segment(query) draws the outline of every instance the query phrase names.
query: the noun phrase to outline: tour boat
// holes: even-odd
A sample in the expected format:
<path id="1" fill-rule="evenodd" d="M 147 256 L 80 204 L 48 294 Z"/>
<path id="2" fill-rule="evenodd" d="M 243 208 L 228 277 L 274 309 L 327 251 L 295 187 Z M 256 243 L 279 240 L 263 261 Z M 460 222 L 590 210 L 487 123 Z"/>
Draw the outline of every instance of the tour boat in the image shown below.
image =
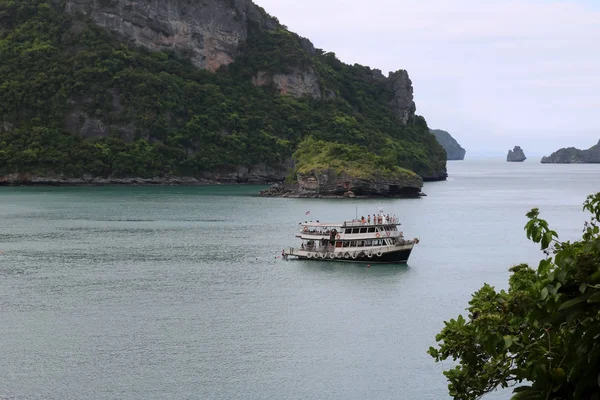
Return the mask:
<path id="1" fill-rule="evenodd" d="M 302 230 L 296 237 L 302 240 L 301 248 L 292 248 L 283 251 L 283 258 L 291 256 L 303 260 L 312 260 L 379 263 L 407 263 L 413 247 L 420 241 L 416 239 L 405 239 L 403 233 L 397 228 L 400 224 L 396 218 L 379 217 L 371 221 L 357 219 L 340 223 L 305 222 L 300 224 Z"/>

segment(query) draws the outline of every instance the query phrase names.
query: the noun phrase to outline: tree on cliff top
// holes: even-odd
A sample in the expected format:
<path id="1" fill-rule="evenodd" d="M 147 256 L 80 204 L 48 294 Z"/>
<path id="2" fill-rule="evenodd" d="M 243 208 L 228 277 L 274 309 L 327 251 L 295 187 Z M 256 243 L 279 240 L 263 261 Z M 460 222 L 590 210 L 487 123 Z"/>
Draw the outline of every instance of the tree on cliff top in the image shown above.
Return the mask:
<path id="1" fill-rule="evenodd" d="M 444 372 L 449 381 L 449 393 L 456 399 L 477 399 L 498 388 L 516 386 L 512 400 L 547 399 L 600 399 L 600 192 L 586 199 L 583 208 L 592 214 L 590 221 L 585 223 L 581 241 L 572 242 L 559 242 L 557 233 L 549 229 L 547 222 L 539 218 L 538 208 L 527 213 L 529 220 L 525 227 L 529 239 L 540 244 L 547 257 L 540 261 L 538 268 L 534 270 L 523 264 L 512 268 L 508 291 L 497 292 L 487 284 L 474 294 L 470 303 L 468 319 L 461 316 L 448 322 L 436 339 L 440 343 L 438 348 L 430 347 L 429 354 L 438 361 L 450 358 L 460 361 L 456 367 Z"/>

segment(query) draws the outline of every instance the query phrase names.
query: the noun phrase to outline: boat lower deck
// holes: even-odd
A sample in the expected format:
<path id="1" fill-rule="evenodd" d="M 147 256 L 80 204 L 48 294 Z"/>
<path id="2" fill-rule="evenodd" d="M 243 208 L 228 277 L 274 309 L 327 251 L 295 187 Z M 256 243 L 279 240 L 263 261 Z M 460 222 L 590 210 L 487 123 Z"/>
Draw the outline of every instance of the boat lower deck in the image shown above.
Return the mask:
<path id="1" fill-rule="evenodd" d="M 333 261 L 354 262 L 383 263 L 407 263 L 414 246 L 413 243 L 401 246 L 390 246 L 371 248 L 363 248 L 337 249 L 334 251 L 313 251 L 305 249 L 290 249 L 284 253 L 287 256 L 296 257 L 301 260 Z"/>

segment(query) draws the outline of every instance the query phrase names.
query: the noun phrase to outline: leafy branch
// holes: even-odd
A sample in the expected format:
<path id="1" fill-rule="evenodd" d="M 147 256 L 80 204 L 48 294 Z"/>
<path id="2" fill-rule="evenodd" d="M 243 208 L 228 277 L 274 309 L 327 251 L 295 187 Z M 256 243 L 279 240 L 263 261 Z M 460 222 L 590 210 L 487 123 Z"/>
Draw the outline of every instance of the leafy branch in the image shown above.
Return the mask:
<path id="1" fill-rule="evenodd" d="M 473 400 L 497 389 L 518 385 L 513 391 L 513 400 L 558 400 L 599 399 L 600 393 L 600 315 L 597 308 L 600 301 L 600 250 L 599 244 L 600 193 L 588 196 L 583 208 L 592 215 L 585 225 L 581 240 L 574 242 L 559 242 L 557 233 L 549 228 L 548 223 L 540 218 L 538 208 L 527 213 L 528 221 L 525 227 L 527 237 L 542 247 L 548 257 L 541 260 L 536 272 L 523 263 L 512 268 L 508 291 L 497 292 L 487 284 L 474 294 L 469 304 L 470 320 L 460 316 L 445 323 L 445 328 L 436 337 L 438 347 L 431 347 L 428 352 L 437 362 L 451 358 L 459 364 L 445 373 L 449 383 L 449 393 L 456 399 Z"/>

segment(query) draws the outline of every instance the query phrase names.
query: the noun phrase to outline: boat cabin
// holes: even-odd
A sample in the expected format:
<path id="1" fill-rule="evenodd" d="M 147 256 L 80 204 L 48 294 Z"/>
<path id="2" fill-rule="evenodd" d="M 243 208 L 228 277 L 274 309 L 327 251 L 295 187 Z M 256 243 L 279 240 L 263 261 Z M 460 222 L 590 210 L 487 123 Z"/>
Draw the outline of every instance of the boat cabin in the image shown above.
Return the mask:
<path id="1" fill-rule="evenodd" d="M 386 219 L 380 223 L 371 223 L 361 220 L 356 220 L 346 221 L 341 224 L 336 224 L 316 222 L 309 222 L 301 223 L 301 233 L 296 236 L 302 239 L 301 250 L 312 251 L 337 252 L 352 251 L 367 248 L 375 248 L 385 246 L 393 246 L 403 239 L 403 233 L 398 231 L 398 222 L 395 218 Z"/>

